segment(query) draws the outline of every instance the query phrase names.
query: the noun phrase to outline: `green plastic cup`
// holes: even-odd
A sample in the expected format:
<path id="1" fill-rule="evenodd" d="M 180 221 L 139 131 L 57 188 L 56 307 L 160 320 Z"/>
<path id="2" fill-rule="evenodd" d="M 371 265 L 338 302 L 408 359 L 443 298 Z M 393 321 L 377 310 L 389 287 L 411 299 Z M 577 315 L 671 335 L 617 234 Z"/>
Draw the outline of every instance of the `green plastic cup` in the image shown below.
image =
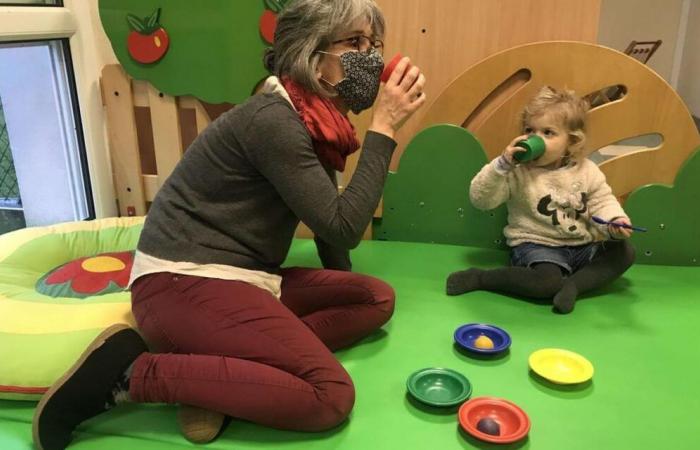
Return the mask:
<path id="1" fill-rule="evenodd" d="M 518 152 L 513 155 L 514 159 L 520 162 L 526 162 L 534 160 L 538 158 L 544 154 L 546 146 L 544 140 L 539 136 L 533 134 L 526 139 L 518 141 L 515 145 L 526 150 L 522 152 Z"/>

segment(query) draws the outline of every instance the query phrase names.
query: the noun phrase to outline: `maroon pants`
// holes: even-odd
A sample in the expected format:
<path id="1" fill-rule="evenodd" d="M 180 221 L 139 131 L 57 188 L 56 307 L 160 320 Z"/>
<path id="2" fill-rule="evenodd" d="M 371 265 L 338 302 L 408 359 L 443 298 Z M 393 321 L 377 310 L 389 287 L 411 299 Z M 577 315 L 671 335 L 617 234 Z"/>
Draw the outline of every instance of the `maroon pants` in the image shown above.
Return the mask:
<path id="1" fill-rule="evenodd" d="M 318 431 L 336 426 L 347 417 L 354 403 L 354 389 L 351 378 L 331 352 L 347 346 L 368 335 L 388 321 L 394 310 L 394 293 L 392 288 L 380 280 L 356 273 L 300 268 L 283 269 L 281 302 L 265 290 L 243 282 L 213 279 L 167 273 L 152 274 L 139 278 L 132 287 L 132 308 L 141 332 L 153 349 L 160 353 L 144 353 L 134 362 L 130 384 L 130 397 L 137 402 L 181 403 L 201 407 L 271 427 L 305 431 Z"/>

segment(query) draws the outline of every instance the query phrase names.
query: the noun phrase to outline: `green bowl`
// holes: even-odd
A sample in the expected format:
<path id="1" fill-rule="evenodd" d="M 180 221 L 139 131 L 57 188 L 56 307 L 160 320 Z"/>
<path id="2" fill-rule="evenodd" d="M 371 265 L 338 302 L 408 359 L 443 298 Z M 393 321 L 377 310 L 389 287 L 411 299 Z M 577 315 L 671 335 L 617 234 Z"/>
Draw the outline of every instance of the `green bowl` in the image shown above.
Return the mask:
<path id="1" fill-rule="evenodd" d="M 470 397 L 472 390 L 472 386 L 467 378 L 454 370 L 442 368 L 425 368 L 417 371 L 410 375 L 407 381 L 407 389 L 412 396 L 421 402 L 432 406 L 445 407 L 458 405 L 466 400 Z"/>

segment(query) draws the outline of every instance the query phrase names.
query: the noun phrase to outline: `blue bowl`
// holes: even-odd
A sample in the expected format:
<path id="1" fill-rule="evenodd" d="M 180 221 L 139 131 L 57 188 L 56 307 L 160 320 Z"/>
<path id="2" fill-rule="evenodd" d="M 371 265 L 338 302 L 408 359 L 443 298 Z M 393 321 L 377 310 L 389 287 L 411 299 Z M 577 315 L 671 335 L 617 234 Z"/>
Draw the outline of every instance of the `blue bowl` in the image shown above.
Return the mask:
<path id="1" fill-rule="evenodd" d="M 504 330 L 496 326 L 485 324 L 477 324 L 473 323 L 460 326 L 454 333 L 454 341 L 463 348 L 474 353 L 485 354 L 494 354 L 499 353 L 507 349 L 511 343 L 511 339 L 508 333 Z M 490 349 L 477 348 L 474 344 L 475 339 L 483 335 L 493 340 L 494 348 Z"/>

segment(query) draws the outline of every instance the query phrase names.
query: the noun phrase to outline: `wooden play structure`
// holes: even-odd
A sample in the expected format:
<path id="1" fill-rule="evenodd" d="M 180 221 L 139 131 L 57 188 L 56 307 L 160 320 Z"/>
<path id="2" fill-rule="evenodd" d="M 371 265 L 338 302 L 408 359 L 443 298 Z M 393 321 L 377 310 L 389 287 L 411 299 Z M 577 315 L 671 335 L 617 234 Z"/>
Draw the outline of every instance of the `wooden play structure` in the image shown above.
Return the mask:
<path id="1" fill-rule="evenodd" d="M 496 53 L 528 43 L 555 40 L 566 40 L 593 43 L 597 42 L 601 0 L 572 1 L 568 0 L 520 0 L 515 3 L 505 1 L 459 0 L 442 0 L 435 2 L 420 0 L 377 0 L 387 19 L 386 56 L 390 57 L 398 51 L 408 56 L 420 66 L 428 81 L 424 90 L 429 101 L 438 98 L 449 84 L 473 65 Z M 427 108 L 422 108 L 407 122 L 397 135 L 399 145 L 392 161 L 392 169 L 397 167 L 404 148 L 416 134 L 425 127 Z M 546 22 L 546 26 L 542 26 L 542 11 L 557 19 Z"/>
<path id="2" fill-rule="evenodd" d="M 512 138 L 520 133 L 519 113 L 529 98 L 543 85 L 572 89 L 582 96 L 609 87 L 623 85 L 627 94 L 621 99 L 593 108 L 589 113 L 587 124 L 587 150 L 591 152 L 624 139 L 655 133 L 662 135 L 663 141 L 658 147 L 628 153 L 604 162 L 601 167 L 616 195 L 623 198 L 637 188 L 650 183 L 672 183 L 681 165 L 700 144 L 700 137 L 686 106 L 675 91 L 657 74 L 639 61 L 620 52 L 601 46 L 577 42 L 561 42 L 528 44 L 498 53 L 473 66 L 453 81 L 428 108 L 419 129 L 438 123 L 459 124 L 476 135 L 491 159 L 501 152 Z"/>
<path id="3" fill-rule="evenodd" d="M 646 64 L 662 43 L 661 39 L 654 41 L 632 41 L 624 51 L 625 54 L 628 55 L 644 64 Z M 605 88 L 594 93 L 588 94 L 587 99 L 591 106 L 598 106 L 613 101 L 618 100 L 626 93 L 624 86 L 619 85 L 609 88 Z"/>
<path id="4" fill-rule="evenodd" d="M 173 97 L 160 92 L 147 82 L 131 79 L 118 64 L 103 67 L 101 83 L 102 94 L 108 122 L 108 138 L 111 151 L 114 181 L 120 217 L 145 215 L 159 188 L 172 171 L 191 142 L 212 120 L 202 102 L 191 96 Z M 304 224 L 300 224 L 296 237 L 310 238 L 314 235 Z M 364 238 L 371 238 L 369 226 Z"/>
<path id="5" fill-rule="evenodd" d="M 118 64 L 103 67 L 101 85 L 108 123 L 108 135 L 111 152 L 115 187 L 121 216 L 146 215 L 148 205 L 154 198 L 157 191 L 180 159 L 187 145 L 212 121 L 201 103 L 193 97 L 176 98 L 163 94 L 146 82 L 131 79 Z"/>

